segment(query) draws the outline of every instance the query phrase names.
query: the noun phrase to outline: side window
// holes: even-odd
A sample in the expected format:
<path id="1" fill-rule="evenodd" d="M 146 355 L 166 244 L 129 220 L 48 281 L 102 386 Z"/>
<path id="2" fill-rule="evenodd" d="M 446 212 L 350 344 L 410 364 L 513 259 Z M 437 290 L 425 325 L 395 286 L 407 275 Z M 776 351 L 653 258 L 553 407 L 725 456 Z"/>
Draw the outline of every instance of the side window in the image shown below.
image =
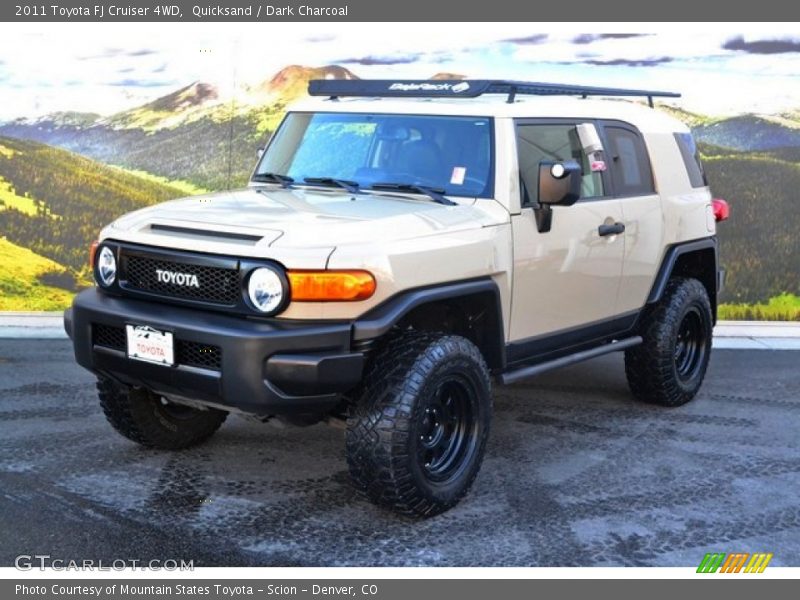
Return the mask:
<path id="1" fill-rule="evenodd" d="M 694 139 L 690 133 L 675 133 L 674 135 L 686 168 L 690 183 L 693 188 L 705 187 L 707 184 L 707 179 L 700 159 L 699 152 Z"/>
<path id="2" fill-rule="evenodd" d="M 601 172 L 591 172 L 589 160 L 582 148 L 575 125 L 563 124 L 523 124 L 517 126 L 517 144 L 520 175 L 524 188 L 523 203 L 537 202 L 539 163 L 544 160 L 564 161 L 572 159 L 582 166 L 583 176 L 581 199 L 605 196 Z"/>
<path id="3" fill-rule="evenodd" d="M 614 126 L 606 126 L 605 131 L 609 146 L 608 152 L 611 159 L 613 180 L 616 194 L 622 196 L 646 195 L 654 193 L 654 188 L 650 163 L 642 140 L 639 135 L 628 129 Z"/>

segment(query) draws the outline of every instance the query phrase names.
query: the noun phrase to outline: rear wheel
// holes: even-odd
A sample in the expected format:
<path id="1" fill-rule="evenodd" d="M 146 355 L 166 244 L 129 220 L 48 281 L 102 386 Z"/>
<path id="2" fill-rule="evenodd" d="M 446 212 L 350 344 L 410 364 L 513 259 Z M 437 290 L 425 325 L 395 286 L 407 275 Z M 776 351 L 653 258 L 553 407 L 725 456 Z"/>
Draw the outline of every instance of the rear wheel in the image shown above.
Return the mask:
<path id="1" fill-rule="evenodd" d="M 643 343 L 625 351 L 625 365 L 628 382 L 635 397 L 640 400 L 665 406 L 679 406 L 693 399 L 702 384 L 708 366 L 712 341 L 713 318 L 707 292 L 702 283 L 695 279 L 678 278 L 671 280 L 661 301 L 644 316 L 641 328 Z"/>
<path id="2" fill-rule="evenodd" d="M 126 388 L 107 378 L 98 377 L 97 388 L 101 406 L 108 421 L 120 434 L 145 447 L 174 450 L 189 447 L 204 441 L 216 432 L 226 418 L 228 413 L 215 409 L 201 409 L 170 402 L 161 396 L 140 388 Z"/>
<path id="3" fill-rule="evenodd" d="M 354 482 L 373 502 L 403 514 L 419 516 L 432 516 L 453 507 L 469 489 L 480 467 L 491 420 L 491 395 L 488 369 L 478 348 L 464 337 L 407 331 L 388 340 L 370 363 L 359 397 L 351 408 L 348 419 L 347 442 L 347 460 Z"/>

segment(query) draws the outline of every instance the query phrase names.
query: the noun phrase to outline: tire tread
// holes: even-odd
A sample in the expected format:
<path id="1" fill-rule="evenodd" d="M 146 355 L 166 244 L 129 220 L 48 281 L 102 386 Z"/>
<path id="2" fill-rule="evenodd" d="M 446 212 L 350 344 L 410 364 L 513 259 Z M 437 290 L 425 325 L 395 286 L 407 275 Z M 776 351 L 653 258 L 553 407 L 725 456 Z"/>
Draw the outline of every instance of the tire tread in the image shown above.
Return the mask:
<path id="1" fill-rule="evenodd" d="M 117 432 L 132 441 L 144 447 L 174 450 L 186 448 L 203 442 L 216 432 L 225 420 L 228 413 L 216 409 L 198 410 L 192 419 L 180 422 L 173 430 L 166 427 L 156 414 L 152 396 L 145 390 L 124 388 L 108 378 L 98 377 L 96 384 L 101 408 L 107 420 Z"/>
<path id="2" fill-rule="evenodd" d="M 476 363 L 486 389 L 490 390 L 489 372 L 481 353 L 470 341 L 458 336 L 409 330 L 389 337 L 376 352 L 369 363 L 356 401 L 350 404 L 346 444 L 348 466 L 355 486 L 375 503 L 408 516 L 434 516 L 454 506 L 466 493 L 477 475 L 478 468 L 474 468 L 460 492 L 446 501 L 435 499 L 424 493 L 415 484 L 409 466 L 408 445 L 417 394 L 424 384 L 426 376 L 439 361 L 452 357 Z M 483 427 L 478 451 L 483 452 L 489 427 Z M 491 393 L 486 400 L 491 415 Z"/>
<path id="3" fill-rule="evenodd" d="M 705 361 L 697 378 L 700 383 L 687 387 L 682 385 L 678 380 L 674 370 L 673 339 L 680 324 L 683 312 L 688 303 L 698 302 L 709 323 L 711 319 L 711 308 L 706 289 L 700 281 L 690 278 L 673 278 L 669 282 L 661 300 L 644 314 L 640 329 L 643 340 L 642 344 L 625 351 L 625 372 L 632 393 L 639 401 L 670 407 L 683 405 L 695 396 L 705 375 L 710 353 L 710 342 Z"/>

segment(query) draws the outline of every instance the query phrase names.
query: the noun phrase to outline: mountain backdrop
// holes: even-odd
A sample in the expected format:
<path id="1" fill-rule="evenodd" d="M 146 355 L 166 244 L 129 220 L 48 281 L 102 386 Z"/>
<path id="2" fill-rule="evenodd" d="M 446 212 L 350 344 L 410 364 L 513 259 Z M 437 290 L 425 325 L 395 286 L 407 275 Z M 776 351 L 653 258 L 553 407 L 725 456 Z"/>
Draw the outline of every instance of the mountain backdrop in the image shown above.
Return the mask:
<path id="1" fill-rule="evenodd" d="M 282 117 L 286 105 L 304 95 L 309 79 L 341 78 L 352 79 L 356 76 L 344 67 L 332 66 L 316 68 L 293 65 L 285 68 L 260 84 L 249 87 L 237 94 L 235 100 L 221 101 L 216 87 L 209 83 L 195 82 L 153 102 L 104 118 L 94 114 L 76 113 L 58 113 L 33 120 L 21 119 L 0 126 L 0 135 L 32 140 L 63 148 L 107 164 L 119 165 L 173 179 L 187 180 L 203 188 L 213 190 L 244 184 L 254 165 L 257 147 L 265 142 Z"/>
<path id="2" fill-rule="evenodd" d="M 60 112 L 34 119 L 19 119 L 0 125 L 0 280 L 0 310 L 63 308 L 75 290 L 88 283 L 86 248 L 102 226 L 118 216 L 137 207 L 204 190 L 215 190 L 244 185 L 254 164 L 256 148 L 264 144 L 280 120 L 287 104 L 305 95 L 308 79 L 358 77 L 343 66 L 311 67 L 292 65 L 226 99 L 214 84 L 196 81 L 146 104 L 108 116 L 91 113 Z M 723 300 L 730 304 L 729 316 L 800 318 L 800 308 L 795 301 L 800 292 L 800 213 L 796 206 L 800 180 L 800 111 L 774 115 L 745 114 L 717 119 L 673 108 L 662 107 L 691 126 L 700 145 L 712 191 L 730 202 L 733 217 L 719 227 L 723 261 L 730 275 Z M 771 298 L 780 298 L 787 310 L 758 312 L 752 305 L 767 303 Z M 462 75 L 439 73 L 433 78 L 456 78 Z"/>

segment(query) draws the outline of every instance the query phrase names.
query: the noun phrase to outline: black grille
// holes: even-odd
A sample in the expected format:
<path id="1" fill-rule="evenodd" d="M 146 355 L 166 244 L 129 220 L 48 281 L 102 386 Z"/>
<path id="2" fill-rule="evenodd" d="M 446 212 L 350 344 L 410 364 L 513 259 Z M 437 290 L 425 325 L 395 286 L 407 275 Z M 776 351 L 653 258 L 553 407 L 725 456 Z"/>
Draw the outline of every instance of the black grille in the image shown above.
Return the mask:
<path id="1" fill-rule="evenodd" d="M 126 339 L 125 330 L 122 328 L 99 324 L 93 324 L 93 344 L 95 345 L 122 351 L 126 350 Z"/>
<path id="2" fill-rule="evenodd" d="M 240 295 L 239 289 L 238 270 L 231 269 L 160 260 L 144 256 L 130 254 L 123 257 L 124 276 L 126 281 L 125 288 L 143 291 L 175 298 L 194 300 L 229 306 L 236 305 Z M 196 276 L 198 287 L 163 282 L 158 280 L 157 270 Z"/>
<path id="3" fill-rule="evenodd" d="M 179 364 L 215 370 L 221 370 L 221 348 L 218 346 L 185 341 L 176 341 L 176 362 Z"/>
<path id="4" fill-rule="evenodd" d="M 175 360 L 177 364 L 215 370 L 221 370 L 221 350 L 219 346 L 181 340 L 175 340 Z M 92 328 L 94 345 L 121 351 L 125 351 L 127 346 L 126 334 L 124 328 L 117 327 L 100 324 L 93 324 Z"/>

